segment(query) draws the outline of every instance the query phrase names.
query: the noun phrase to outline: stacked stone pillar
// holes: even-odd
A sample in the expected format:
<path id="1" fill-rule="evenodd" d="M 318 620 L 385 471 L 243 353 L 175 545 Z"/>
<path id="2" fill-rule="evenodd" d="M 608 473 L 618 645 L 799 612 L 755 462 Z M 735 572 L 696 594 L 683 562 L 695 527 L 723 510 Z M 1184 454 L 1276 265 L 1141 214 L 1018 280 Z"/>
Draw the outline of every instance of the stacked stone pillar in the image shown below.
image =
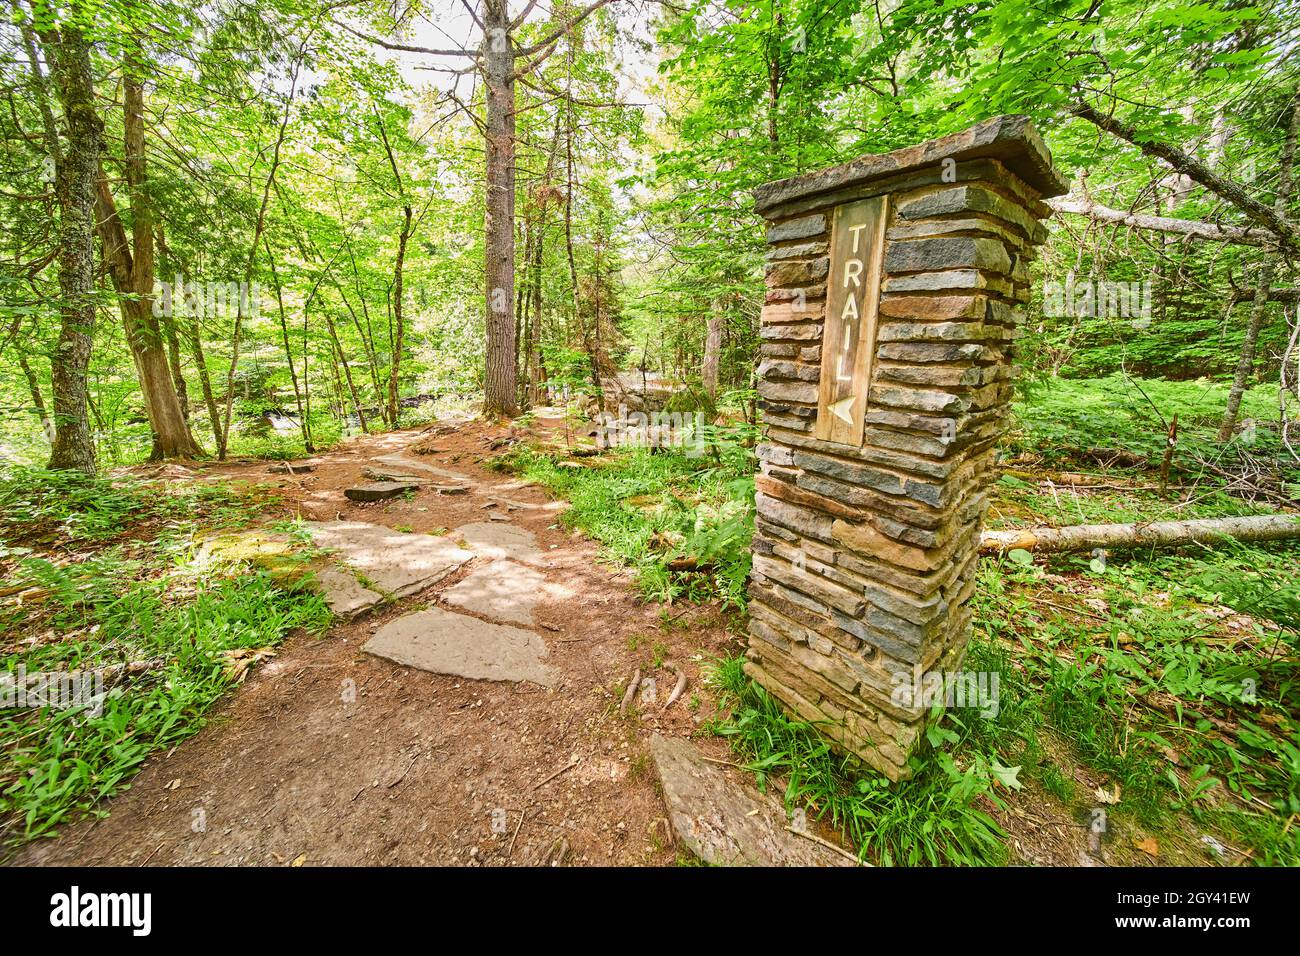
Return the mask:
<path id="1" fill-rule="evenodd" d="M 951 136 L 766 185 L 756 190 L 756 209 L 769 223 L 759 387 L 766 432 L 760 447 L 746 671 L 797 716 L 815 724 L 835 745 L 896 780 L 908 775 L 908 758 L 922 731 L 928 703 L 913 692 L 928 675 L 960 669 L 970 631 L 978 541 L 999 438 L 1005 426 L 1018 327 L 1030 294 L 1029 265 L 1045 236 L 1046 198 L 1066 191 L 1041 140 L 1026 117 L 998 117 Z"/>

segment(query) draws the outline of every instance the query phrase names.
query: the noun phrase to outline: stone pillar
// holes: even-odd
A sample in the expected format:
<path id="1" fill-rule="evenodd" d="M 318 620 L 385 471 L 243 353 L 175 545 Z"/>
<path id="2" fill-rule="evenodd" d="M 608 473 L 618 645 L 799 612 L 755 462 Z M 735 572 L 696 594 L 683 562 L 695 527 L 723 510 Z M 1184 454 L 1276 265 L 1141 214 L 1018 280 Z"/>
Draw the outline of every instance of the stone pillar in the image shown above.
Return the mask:
<path id="1" fill-rule="evenodd" d="M 913 692 L 933 674 L 958 670 L 969 638 L 978 539 L 1011 390 L 1013 345 L 1030 291 L 1028 266 L 1045 237 L 1046 198 L 1067 191 L 1041 139 L 1025 117 L 1006 115 L 925 144 L 768 184 L 756 190 L 756 209 L 769 222 L 759 390 L 767 435 L 760 446 L 746 672 L 796 715 L 815 724 L 834 744 L 894 779 L 907 776 L 907 759 L 923 728 L 928 702 Z"/>

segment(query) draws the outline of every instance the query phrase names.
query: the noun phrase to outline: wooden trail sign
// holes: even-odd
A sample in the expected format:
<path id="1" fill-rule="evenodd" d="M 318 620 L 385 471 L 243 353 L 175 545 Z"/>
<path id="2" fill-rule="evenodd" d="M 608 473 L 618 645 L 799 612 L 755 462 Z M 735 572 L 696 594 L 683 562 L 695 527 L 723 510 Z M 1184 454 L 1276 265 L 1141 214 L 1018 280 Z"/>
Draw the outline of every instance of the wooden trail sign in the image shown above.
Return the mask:
<path id="1" fill-rule="evenodd" d="M 833 213 L 827 295 L 827 308 L 822 344 L 822 359 L 815 436 L 820 440 L 858 446 L 863 443 L 864 420 L 874 358 L 888 197 L 879 196 L 837 206 Z"/>

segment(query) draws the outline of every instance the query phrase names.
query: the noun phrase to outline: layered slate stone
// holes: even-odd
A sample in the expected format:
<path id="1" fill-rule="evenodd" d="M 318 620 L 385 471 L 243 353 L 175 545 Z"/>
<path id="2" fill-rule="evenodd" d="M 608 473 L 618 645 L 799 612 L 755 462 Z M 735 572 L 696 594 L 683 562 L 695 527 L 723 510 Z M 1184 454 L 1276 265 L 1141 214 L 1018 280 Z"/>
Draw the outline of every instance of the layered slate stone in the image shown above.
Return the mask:
<path id="1" fill-rule="evenodd" d="M 572 596 L 572 592 L 562 586 L 550 584 L 541 572 L 510 560 L 496 560 L 472 571 L 456 584 L 442 592 L 440 597 L 446 603 L 498 621 L 529 626 L 534 625 L 534 608 L 545 599 L 560 600 Z"/>
<path id="2" fill-rule="evenodd" d="M 406 533 L 371 523 L 351 521 L 306 522 L 305 526 L 316 546 L 333 552 L 338 559 L 356 572 L 367 589 L 390 598 L 405 596 L 437 582 L 458 569 L 476 556 L 445 537 L 414 533 Z"/>
<path id="3" fill-rule="evenodd" d="M 949 137 L 763 186 L 756 191 L 756 208 L 768 221 L 769 263 L 761 329 L 760 398 L 767 434 L 759 447 L 747 672 L 794 713 L 818 726 L 834 744 L 894 779 L 904 777 L 928 707 L 911 692 L 927 674 L 960 668 L 969 634 L 977 547 L 998 440 L 1005 427 L 1015 343 L 1030 291 L 1028 267 L 1045 236 L 1046 199 L 1067 190 L 1039 136 L 1025 117 L 997 117 Z"/>
<path id="4" fill-rule="evenodd" d="M 546 687 L 554 686 L 559 676 L 556 670 L 545 663 L 548 650 L 539 634 L 521 628 L 488 622 L 440 608 L 430 608 L 400 617 L 381 627 L 363 647 L 365 651 L 405 666 L 471 679 L 505 681 L 530 681 Z"/>
<path id="5" fill-rule="evenodd" d="M 719 766 L 711 764 L 690 741 L 654 734 L 649 749 L 657 769 L 674 832 L 686 848 L 707 864 L 718 866 L 854 866 L 853 859 L 791 830 L 782 801 L 731 780 Z"/>
<path id="6" fill-rule="evenodd" d="M 364 503 L 385 500 L 410 492 L 418 490 L 419 486 L 417 482 L 390 480 L 372 482 L 345 489 L 345 496 L 351 500 Z"/>
<path id="7" fill-rule="evenodd" d="M 539 548 L 534 533 L 510 523 L 495 523 L 489 521 L 466 524 L 456 529 L 455 534 L 474 552 L 490 559 L 508 559 L 525 564 L 540 565 L 546 563 L 546 554 Z"/>
<path id="8" fill-rule="evenodd" d="M 385 471 L 390 474 L 406 476 L 427 475 L 437 479 L 455 484 L 468 484 L 471 480 L 468 476 L 462 473 L 443 468 L 399 454 L 388 454 L 371 459 L 378 465 L 383 466 Z"/>

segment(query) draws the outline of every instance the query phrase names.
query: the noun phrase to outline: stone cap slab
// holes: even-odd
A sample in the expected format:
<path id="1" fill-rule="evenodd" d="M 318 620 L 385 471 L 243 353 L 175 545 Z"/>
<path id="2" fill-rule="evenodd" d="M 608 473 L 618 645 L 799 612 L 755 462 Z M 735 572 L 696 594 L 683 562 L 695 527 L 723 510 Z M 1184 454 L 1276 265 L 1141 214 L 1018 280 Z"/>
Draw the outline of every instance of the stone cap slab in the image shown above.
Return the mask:
<path id="1" fill-rule="evenodd" d="M 997 160 L 1045 198 L 1065 194 L 1069 184 L 1052 166 L 1050 153 L 1028 116 L 1004 115 L 983 121 L 960 132 L 888 153 L 866 155 L 841 165 L 765 184 L 754 189 L 756 212 L 764 214 L 787 202 L 852 187 L 885 177 L 916 171 L 951 159 L 957 162 L 981 159 Z"/>

